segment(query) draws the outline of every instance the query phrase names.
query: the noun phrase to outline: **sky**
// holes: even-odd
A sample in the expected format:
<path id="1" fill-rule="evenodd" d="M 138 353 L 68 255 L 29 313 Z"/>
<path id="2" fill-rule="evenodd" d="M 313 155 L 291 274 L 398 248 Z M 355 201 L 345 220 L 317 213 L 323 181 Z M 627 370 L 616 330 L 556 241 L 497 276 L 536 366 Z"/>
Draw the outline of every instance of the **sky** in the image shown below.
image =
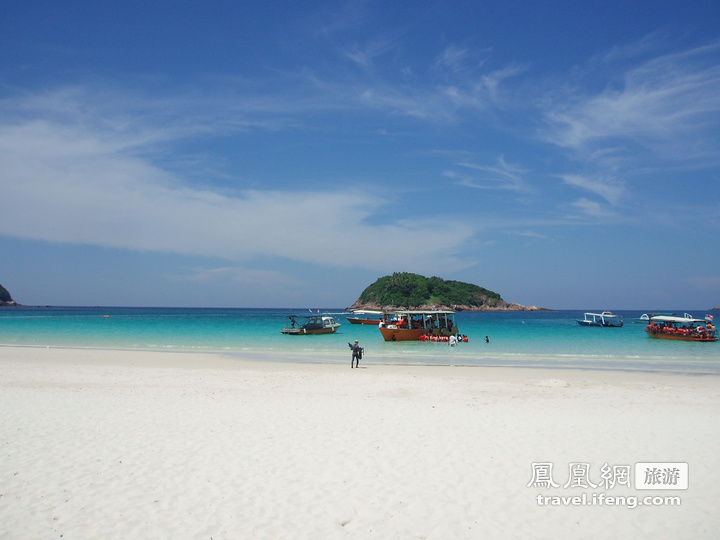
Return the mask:
<path id="1" fill-rule="evenodd" d="M 347 307 L 377 278 L 399 271 L 473 283 L 499 293 L 506 301 L 555 309 L 707 309 L 720 304 L 720 8 L 718 1 L 455 1 L 184 1 L 62 2 L 5 2 L 0 21 L 0 280 L 20 304 L 197 307 Z"/>

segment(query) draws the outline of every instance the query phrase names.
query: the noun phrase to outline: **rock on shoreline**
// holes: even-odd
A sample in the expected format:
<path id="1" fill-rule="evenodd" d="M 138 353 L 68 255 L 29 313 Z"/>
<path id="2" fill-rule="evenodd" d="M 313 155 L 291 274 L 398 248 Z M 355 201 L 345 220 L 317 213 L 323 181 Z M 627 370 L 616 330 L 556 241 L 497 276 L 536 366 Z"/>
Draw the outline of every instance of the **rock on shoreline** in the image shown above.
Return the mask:
<path id="1" fill-rule="evenodd" d="M 20 305 L 14 300 L 13 300 L 9 292 L 0 284 L 0 306 L 14 307 Z"/>

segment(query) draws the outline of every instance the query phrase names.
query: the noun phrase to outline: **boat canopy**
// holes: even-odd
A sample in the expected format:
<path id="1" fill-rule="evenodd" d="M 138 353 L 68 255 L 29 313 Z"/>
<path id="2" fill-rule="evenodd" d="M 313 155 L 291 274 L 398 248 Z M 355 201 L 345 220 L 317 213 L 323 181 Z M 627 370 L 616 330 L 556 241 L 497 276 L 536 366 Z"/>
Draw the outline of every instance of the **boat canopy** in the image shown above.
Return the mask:
<path id="1" fill-rule="evenodd" d="M 421 328 L 426 329 L 455 327 L 454 320 L 455 311 L 449 310 L 394 310 L 386 312 L 388 325 L 392 326 L 400 321 L 406 321 L 409 328 Z"/>
<path id="2" fill-rule="evenodd" d="M 431 316 L 435 315 L 444 314 L 448 315 L 451 314 L 455 314 L 455 311 L 451 310 L 391 310 L 387 311 L 388 314 L 407 315 L 426 315 Z"/>
<path id="3" fill-rule="evenodd" d="M 683 317 L 673 316 L 655 316 L 651 317 L 651 321 L 668 323 L 683 324 L 695 323 L 704 324 L 707 322 L 705 319 L 697 319 L 690 316 L 687 315 Z"/>

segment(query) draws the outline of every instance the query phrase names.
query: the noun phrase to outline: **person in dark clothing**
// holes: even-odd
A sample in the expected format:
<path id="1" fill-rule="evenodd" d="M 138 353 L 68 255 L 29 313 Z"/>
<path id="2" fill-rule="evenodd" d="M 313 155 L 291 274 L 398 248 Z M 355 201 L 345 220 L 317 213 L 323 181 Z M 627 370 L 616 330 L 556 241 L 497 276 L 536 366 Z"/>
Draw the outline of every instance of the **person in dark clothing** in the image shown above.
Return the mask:
<path id="1" fill-rule="evenodd" d="M 355 343 L 353 344 L 348 343 L 348 344 L 352 351 L 351 364 L 351 368 L 355 367 L 359 367 L 359 360 L 362 358 L 363 348 L 359 346 L 359 341 L 355 339 Z"/>

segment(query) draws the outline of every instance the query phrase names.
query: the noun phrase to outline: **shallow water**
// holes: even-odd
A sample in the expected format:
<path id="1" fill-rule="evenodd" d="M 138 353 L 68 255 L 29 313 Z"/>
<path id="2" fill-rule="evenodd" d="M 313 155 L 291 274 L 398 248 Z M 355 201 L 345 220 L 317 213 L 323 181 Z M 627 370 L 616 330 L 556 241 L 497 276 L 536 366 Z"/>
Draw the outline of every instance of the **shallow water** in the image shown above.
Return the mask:
<path id="1" fill-rule="evenodd" d="M 365 350 L 365 363 L 404 363 L 454 365 L 564 367 L 621 370 L 659 370 L 686 373 L 720 374 L 720 346 L 716 343 L 677 342 L 649 338 L 644 331 L 645 325 L 632 323 L 642 312 L 616 312 L 624 317 L 625 325 L 620 328 L 582 327 L 575 322 L 584 314 L 579 311 L 533 312 L 486 312 L 458 313 L 455 318 L 460 332 L 470 337 L 469 341 L 452 348 L 445 343 L 385 342 L 376 327 L 350 324 L 342 310 L 328 310 L 342 324 L 336 335 L 288 336 L 280 333 L 291 310 L 277 309 L 119 308 L 87 307 L 20 307 L 0 309 L 0 344 L 7 345 L 197 351 L 217 351 L 232 355 L 241 351 L 268 351 L 282 360 L 336 363 L 349 361 L 348 342 L 358 339 Z M 309 311 L 296 310 L 297 315 L 310 315 Z M 704 317 L 705 313 L 689 311 L 697 317 Z M 683 314 L 684 310 L 667 310 Z"/>

